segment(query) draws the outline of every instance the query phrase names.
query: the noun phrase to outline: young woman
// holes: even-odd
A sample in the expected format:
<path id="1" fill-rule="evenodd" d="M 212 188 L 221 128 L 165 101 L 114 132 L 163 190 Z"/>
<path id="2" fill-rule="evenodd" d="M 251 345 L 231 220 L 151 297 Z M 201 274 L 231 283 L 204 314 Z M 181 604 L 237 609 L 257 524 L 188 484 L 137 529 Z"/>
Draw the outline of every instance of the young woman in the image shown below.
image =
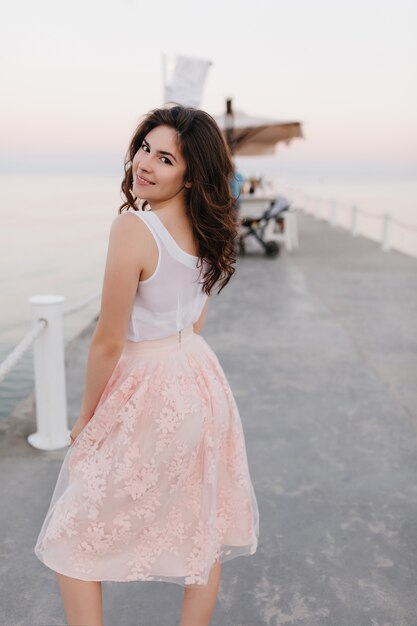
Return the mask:
<path id="1" fill-rule="evenodd" d="M 256 552 L 258 535 L 258 508 L 249 473 L 243 431 L 237 406 L 219 361 L 200 333 L 205 320 L 210 293 L 216 285 L 218 294 L 234 274 L 236 229 L 234 204 L 229 185 L 233 173 L 230 157 L 218 125 L 206 112 L 178 105 L 151 111 L 136 130 L 127 153 L 122 190 L 125 200 L 111 226 L 99 318 L 89 348 L 84 392 L 80 413 L 71 433 L 71 444 L 64 461 L 34 552 L 43 563 L 56 572 L 68 623 L 102 626 L 101 581 L 167 581 L 185 587 L 180 626 L 206 626 L 210 621 L 218 593 L 222 562 Z"/>

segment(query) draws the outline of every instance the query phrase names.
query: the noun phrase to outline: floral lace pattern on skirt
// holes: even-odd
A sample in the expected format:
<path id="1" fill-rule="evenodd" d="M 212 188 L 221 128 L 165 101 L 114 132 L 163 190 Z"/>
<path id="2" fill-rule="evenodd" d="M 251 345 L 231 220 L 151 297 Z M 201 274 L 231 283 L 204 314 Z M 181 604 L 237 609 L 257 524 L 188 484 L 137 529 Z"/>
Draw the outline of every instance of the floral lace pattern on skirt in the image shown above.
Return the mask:
<path id="1" fill-rule="evenodd" d="M 45 520 L 34 549 L 39 559 L 54 570 L 69 576 L 85 580 L 143 581 L 160 580 L 190 586 L 206 584 L 211 566 L 216 562 L 256 552 L 258 536 L 258 508 L 248 469 L 244 436 L 238 410 L 228 382 L 215 354 L 200 335 L 192 333 L 180 347 L 158 340 L 161 346 L 152 352 L 131 346 L 125 348 L 108 382 L 93 416 L 66 454 Z"/>

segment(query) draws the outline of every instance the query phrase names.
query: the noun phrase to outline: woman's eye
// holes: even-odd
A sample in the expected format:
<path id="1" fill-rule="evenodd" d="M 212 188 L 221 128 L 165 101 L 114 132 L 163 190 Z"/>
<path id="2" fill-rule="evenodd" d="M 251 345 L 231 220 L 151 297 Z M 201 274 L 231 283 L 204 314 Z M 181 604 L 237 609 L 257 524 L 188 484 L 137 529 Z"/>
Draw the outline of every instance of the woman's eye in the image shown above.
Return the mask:
<path id="1" fill-rule="evenodd" d="M 143 143 L 141 147 L 142 149 L 146 151 L 148 150 L 148 146 L 147 145 Z"/>
<path id="2" fill-rule="evenodd" d="M 161 157 L 161 160 L 163 160 L 163 162 L 167 164 L 172 165 L 172 162 L 166 157 Z"/>

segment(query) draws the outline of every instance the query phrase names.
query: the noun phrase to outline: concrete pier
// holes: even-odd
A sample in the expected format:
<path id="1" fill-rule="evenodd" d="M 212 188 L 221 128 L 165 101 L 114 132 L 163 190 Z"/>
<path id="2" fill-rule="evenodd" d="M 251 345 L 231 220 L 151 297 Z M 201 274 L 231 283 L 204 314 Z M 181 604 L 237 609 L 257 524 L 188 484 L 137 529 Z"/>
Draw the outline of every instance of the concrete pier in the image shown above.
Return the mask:
<path id="1" fill-rule="evenodd" d="M 260 540 L 257 555 L 239 558 L 224 565 L 220 593 L 211 626 L 417 626 L 417 260 L 395 251 L 383 252 L 379 245 L 301 213 L 299 217 L 300 248 L 273 260 L 257 254 L 239 258 L 236 275 L 218 298 L 214 294 L 203 334 L 220 359 L 234 393 L 242 417 L 252 478 L 260 509 Z M 66 624 L 54 575 L 36 559 L 33 549 L 65 451 L 41 452 L 31 448 L 24 437 L 34 430 L 33 398 L 26 399 L 0 427 L 1 516 L 2 562 L 0 623 L 5 626 L 43 626 Z M 183 590 L 174 584 L 150 583 L 103 583 L 105 626 L 177 626 Z M 66 349 L 69 414 L 75 419 L 81 398 L 87 350 L 92 330 L 91 325 Z"/>

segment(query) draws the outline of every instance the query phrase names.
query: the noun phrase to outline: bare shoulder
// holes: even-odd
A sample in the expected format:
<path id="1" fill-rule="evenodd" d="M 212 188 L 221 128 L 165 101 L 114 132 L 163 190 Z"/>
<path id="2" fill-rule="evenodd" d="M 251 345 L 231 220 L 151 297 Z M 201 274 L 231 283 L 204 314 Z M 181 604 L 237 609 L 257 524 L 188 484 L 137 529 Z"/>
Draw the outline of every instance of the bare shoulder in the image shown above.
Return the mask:
<path id="1" fill-rule="evenodd" d="M 118 229 L 122 229 L 124 228 L 128 230 L 132 228 L 132 224 L 137 224 L 139 229 L 143 227 L 146 229 L 146 225 L 144 224 L 143 220 L 139 219 L 135 213 L 140 213 L 133 211 L 124 211 L 117 215 L 113 220 L 112 224 L 112 228 L 114 227 Z"/>
<path id="2" fill-rule="evenodd" d="M 131 239 L 135 239 L 139 236 L 146 241 L 153 239 L 149 229 L 144 221 L 136 216 L 134 211 L 125 211 L 116 216 L 113 220 L 111 227 L 112 232 L 119 233 Z"/>
<path id="3" fill-rule="evenodd" d="M 128 256 L 140 262 L 144 261 L 156 245 L 153 237 L 149 229 L 143 220 L 137 218 L 137 216 L 133 215 L 133 211 L 125 211 L 115 217 L 111 223 L 110 236 L 110 246 L 119 251 L 124 256 Z"/>

